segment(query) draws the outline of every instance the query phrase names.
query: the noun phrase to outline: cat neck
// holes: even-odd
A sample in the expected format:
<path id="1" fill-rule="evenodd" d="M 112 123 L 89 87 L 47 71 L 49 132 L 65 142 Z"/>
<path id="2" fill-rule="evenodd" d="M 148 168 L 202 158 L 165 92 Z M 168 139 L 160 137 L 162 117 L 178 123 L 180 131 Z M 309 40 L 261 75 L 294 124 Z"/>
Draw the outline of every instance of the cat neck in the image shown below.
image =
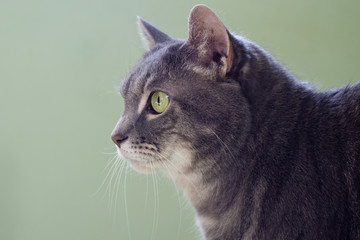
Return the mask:
<path id="1" fill-rule="evenodd" d="M 205 237 L 212 231 L 215 236 L 221 232 L 226 232 L 228 227 L 235 223 L 234 219 L 236 219 L 246 206 L 245 204 L 240 204 L 240 208 L 237 208 L 238 212 L 234 212 L 234 207 L 240 202 L 244 202 L 246 199 L 247 184 L 241 184 L 247 182 L 250 174 L 245 175 L 246 171 L 239 165 L 228 165 L 224 164 L 223 166 L 214 166 L 204 169 L 194 168 L 194 170 L 189 169 L 186 171 L 168 174 L 177 185 L 182 189 L 184 194 L 194 208 L 197 216 L 197 224 Z M 265 185 L 261 187 L 263 183 L 260 179 L 257 183 L 258 186 L 256 196 L 257 200 L 261 199 L 265 191 Z M 209 157 L 208 162 L 212 163 L 215 160 L 221 162 L 222 157 L 224 161 L 228 156 L 225 153 L 224 155 L 217 155 L 218 159 L 214 159 L 214 156 Z M 247 172 L 253 172 L 249 168 Z"/>
<path id="2" fill-rule="evenodd" d="M 181 170 L 171 171 L 165 171 L 165 174 L 175 182 L 183 191 L 185 195 L 189 200 L 199 216 L 204 215 L 216 216 L 225 210 L 242 190 L 242 182 L 244 182 L 245 172 L 243 168 L 242 163 L 229 160 L 229 157 L 234 158 L 235 151 L 231 156 L 228 152 L 219 151 L 219 153 L 207 157 L 207 161 L 208 165 L 202 167 L 196 166 L 197 159 L 193 156 L 187 155 L 188 158 L 191 158 L 192 165 L 186 167 Z M 249 168 L 247 172 L 251 172 Z M 203 155 L 202 157 L 201 157 L 204 162 Z"/>

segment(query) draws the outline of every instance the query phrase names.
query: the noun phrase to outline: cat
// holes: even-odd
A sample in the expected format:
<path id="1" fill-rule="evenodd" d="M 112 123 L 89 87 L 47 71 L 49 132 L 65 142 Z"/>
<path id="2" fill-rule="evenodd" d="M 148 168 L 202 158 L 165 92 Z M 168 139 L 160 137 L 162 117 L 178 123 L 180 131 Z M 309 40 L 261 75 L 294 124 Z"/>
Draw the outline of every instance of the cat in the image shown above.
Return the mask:
<path id="1" fill-rule="evenodd" d="M 179 185 L 195 210 L 198 225 L 204 239 L 210 240 L 259 239 L 360 239 L 360 83 L 343 87 L 337 90 L 318 92 L 305 83 L 300 82 L 262 48 L 246 39 L 235 35 L 229 31 L 214 12 L 204 5 L 197 5 L 191 10 L 189 18 L 189 34 L 187 40 L 175 40 L 140 18 L 139 25 L 147 52 L 121 84 L 120 92 L 125 102 L 125 110 L 112 133 L 112 139 L 117 147 L 118 154 L 137 171 L 148 173 L 161 170 Z"/>

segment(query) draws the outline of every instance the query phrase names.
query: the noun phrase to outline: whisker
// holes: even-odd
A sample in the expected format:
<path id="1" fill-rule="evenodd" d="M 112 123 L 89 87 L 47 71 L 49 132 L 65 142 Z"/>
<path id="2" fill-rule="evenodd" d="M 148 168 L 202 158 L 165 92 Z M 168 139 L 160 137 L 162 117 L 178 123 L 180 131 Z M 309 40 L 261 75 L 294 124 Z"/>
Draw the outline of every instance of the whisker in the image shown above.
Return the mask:
<path id="1" fill-rule="evenodd" d="M 197 189 L 198 188 L 188 176 L 184 173 L 183 172 L 180 168 L 173 163 L 173 162 L 163 155 L 159 153 L 157 153 L 159 156 L 165 160 L 166 160 L 166 162 L 172 166 L 175 171 L 177 171 L 179 174 L 180 175 L 195 189 Z M 198 194 L 198 197 L 202 200 L 204 200 L 203 196 L 202 196 Z M 174 154 L 179 154 L 176 152 L 174 152 Z"/>
<path id="2" fill-rule="evenodd" d="M 109 181 L 108 184 L 106 191 L 108 192 L 108 200 L 109 202 L 108 205 L 111 212 L 113 197 L 113 185 L 112 187 L 114 177 L 116 176 L 118 171 L 121 166 L 122 160 L 121 162 L 120 158 L 117 158 L 116 160 L 116 164 L 112 171 L 112 173 Z"/>
<path id="3" fill-rule="evenodd" d="M 167 163 L 171 164 L 171 165 L 175 170 L 176 171 L 182 175 L 190 184 L 192 184 L 193 187 L 196 187 L 194 183 L 188 178 L 186 174 L 185 174 L 180 170 L 178 166 L 176 166 L 173 162 L 163 155 L 159 153 L 157 153 L 159 156 L 165 160 L 166 160 Z"/>
<path id="4" fill-rule="evenodd" d="M 149 187 L 149 177 L 147 174 L 146 179 L 146 189 L 145 202 L 144 213 L 147 211 L 148 203 Z M 145 166 L 147 170 L 148 168 L 148 164 L 146 162 Z"/>
<path id="5" fill-rule="evenodd" d="M 237 162 L 235 157 L 232 152 L 227 145 L 218 135 L 218 134 L 215 133 L 215 131 L 208 127 L 208 128 L 214 135 L 218 140 L 220 143 L 225 149 L 224 149 L 226 154 L 227 151 L 230 156 L 234 165 L 237 165 Z"/>
<path id="6" fill-rule="evenodd" d="M 103 154 L 110 155 L 117 154 L 117 151 L 113 152 L 100 152 Z"/>
<path id="7" fill-rule="evenodd" d="M 101 184 L 98 188 L 91 196 L 93 197 L 99 193 L 103 187 L 109 176 L 112 171 L 112 170 L 116 164 L 117 160 L 117 156 L 115 154 L 115 156 L 110 159 L 112 160 L 109 160 L 104 169 L 102 172 L 104 172 L 112 163 L 112 165 L 108 171 L 108 172 Z"/>
<path id="8" fill-rule="evenodd" d="M 178 201 L 178 205 L 180 209 L 179 222 L 177 233 L 177 235 L 176 239 L 178 239 L 180 238 L 180 234 L 182 222 L 182 210 L 183 210 L 181 205 L 180 196 L 179 197 L 180 192 L 174 181 L 169 181 L 174 185 L 176 192 L 177 199 Z M 167 162 L 160 161 L 160 162 L 164 168 L 165 169 L 170 171 L 166 171 L 172 176 L 170 177 L 175 178 L 172 174 L 168 165 L 167 166 Z"/>
<path id="9" fill-rule="evenodd" d="M 109 168 L 112 162 L 116 161 L 118 157 L 118 155 L 115 151 L 115 153 L 112 154 L 114 154 L 112 158 L 108 162 L 104 168 L 102 172 L 105 172 L 107 168 Z"/>
<path id="10" fill-rule="evenodd" d="M 125 209 L 125 213 L 127 225 L 128 235 L 130 240 L 132 239 L 131 234 L 130 227 L 130 223 L 128 211 L 127 198 L 127 172 L 125 172 L 124 181 L 124 197 Z M 126 169 L 128 169 L 129 165 L 126 165 Z"/>
<path id="11" fill-rule="evenodd" d="M 154 174 L 150 175 L 152 176 L 153 187 L 154 191 L 154 206 L 153 219 L 152 230 L 151 237 L 150 239 L 152 240 L 154 236 L 155 232 L 156 228 L 155 230 L 156 225 L 157 207 L 157 194 Z M 153 169 L 153 165 L 151 161 L 150 164 Z"/>
<path id="12" fill-rule="evenodd" d="M 117 174 L 117 177 L 114 188 L 114 191 L 116 191 L 114 205 L 114 222 L 116 218 L 117 209 L 118 197 L 118 196 L 120 185 L 121 180 L 122 176 L 123 173 L 125 168 L 123 167 L 127 164 L 123 161 L 122 160 L 119 171 Z"/>
<path id="13" fill-rule="evenodd" d="M 157 215 L 156 213 L 155 230 L 155 234 L 159 224 L 160 211 L 159 213 L 160 209 L 160 201 L 159 190 L 159 186 L 157 176 L 159 175 L 154 174 L 154 175 L 156 190 L 157 202 L 156 200 L 157 207 L 156 205 L 157 211 L 156 210 Z"/>

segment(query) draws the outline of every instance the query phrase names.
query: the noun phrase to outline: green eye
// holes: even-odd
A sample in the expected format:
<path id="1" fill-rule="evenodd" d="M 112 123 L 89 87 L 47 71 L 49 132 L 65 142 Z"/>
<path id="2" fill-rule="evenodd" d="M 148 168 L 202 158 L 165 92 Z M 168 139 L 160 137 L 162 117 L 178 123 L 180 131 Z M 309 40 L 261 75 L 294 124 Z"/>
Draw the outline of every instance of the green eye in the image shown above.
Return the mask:
<path id="1" fill-rule="evenodd" d="M 169 103 L 169 97 L 166 93 L 159 91 L 155 92 L 154 92 L 151 97 L 151 103 L 152 107 L 155 112 L 160 113 L 164 112 L 167 107 Z"/>

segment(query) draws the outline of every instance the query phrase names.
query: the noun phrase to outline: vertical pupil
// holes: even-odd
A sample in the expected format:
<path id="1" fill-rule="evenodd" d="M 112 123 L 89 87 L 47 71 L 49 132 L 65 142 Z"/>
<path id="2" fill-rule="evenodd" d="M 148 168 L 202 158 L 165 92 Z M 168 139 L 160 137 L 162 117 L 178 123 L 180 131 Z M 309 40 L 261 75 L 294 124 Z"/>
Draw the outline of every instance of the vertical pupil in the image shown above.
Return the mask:
<path id="1" fill-rule="evenodd" d="M 159 95 L 157 99 L 157 103 L 160 107 L 160 96 Z"/>

